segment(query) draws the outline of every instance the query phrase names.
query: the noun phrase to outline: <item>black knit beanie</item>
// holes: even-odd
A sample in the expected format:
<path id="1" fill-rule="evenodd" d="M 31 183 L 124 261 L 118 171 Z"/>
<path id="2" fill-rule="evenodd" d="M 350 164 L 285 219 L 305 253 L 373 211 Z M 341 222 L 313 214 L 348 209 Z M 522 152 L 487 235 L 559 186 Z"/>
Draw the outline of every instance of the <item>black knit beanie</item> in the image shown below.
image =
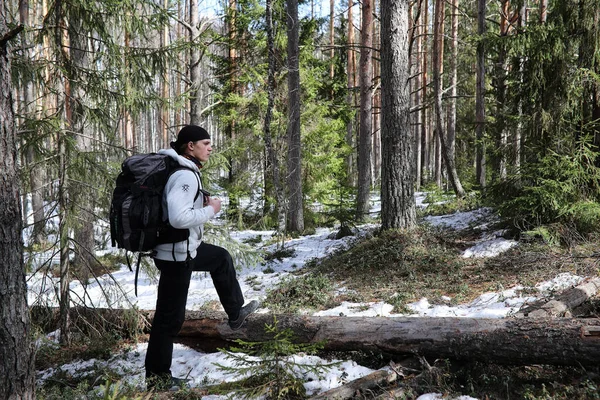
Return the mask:
<path id="1" fill-rule="evenodd" d="M 180 150 L 183 144 L 190 142 L 195 142 L 199 140 L 210 139 L 210 136 L 207 131 L 203 128 L 199 126 L 193 125 L 185 125 L 179 132 L 176 141 L 170 143 L 172 148 L 179 153 Z"/>

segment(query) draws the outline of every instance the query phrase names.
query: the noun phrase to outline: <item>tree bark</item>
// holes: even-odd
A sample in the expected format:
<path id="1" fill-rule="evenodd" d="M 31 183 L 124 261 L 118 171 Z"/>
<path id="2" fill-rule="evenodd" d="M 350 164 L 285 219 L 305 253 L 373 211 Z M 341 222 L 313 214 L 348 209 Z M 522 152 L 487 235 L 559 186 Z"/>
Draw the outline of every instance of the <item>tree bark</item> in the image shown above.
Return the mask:
<path id="1" fill-rule="evenodd" d="M 409 114 L 410 107 L 408 47 L 408 9 L 409 5 L 407 0 L 398 1 L 382 0 L 381 5 L 382 24 L 381 29 L 382 44 L 381 48 L 382 90 L 382 181 L 381 185 L 382 221 L 382 229 L 400 229 L 413 227 L 416 222 L 414 191 L 413 140 L 411 133 Z"/>
<path id="2" fill-rule="evenodd" d="M 316 343 L 324 340 L 324 349 L 328 351 L 354 351 L 359 350 L 381 352 L 403 356 L 420 356 L 461 360 L 491 361 L 501 364 L 513 365 L 542 364 L 595 366 L 600 358 L 600 318 L 507 318 L 503 319 L 448 317 L 321 317 L 292 315 L 252 314 L 240 330 L 232 331 L 227 324 L 227 315 L 223 312 L 187 311 L 184 323 L 176 341 L 207 351 L 213 351 L 238 339 L 261 342 L 272 339 L 272 335 L 265 332 L 264 325 L 272 325 L 276 321 L 280 329 L 291 329 L 297 343 Z M 132 318 L 130 310 L 110 309 L 93 309 L 73 307 L 70 311 L 74 325 L 83 317 L 90 323 L 99 323 L 106 327 L 114 327 L 126 330 L 139 329 L 149 329 L 154 311 L 140 310 L 137 319 Z M 48 329 L 54 328 L 57 319 L 56 310 L 35 307 L 30 311 L 34 321 L 44 320 Z"/>
<path id="3" fill-rule="evenodd" d="M 422 120 L 421 116 L 422 112 L 422 95 L 423 90 L 421 77 L 424 73 L 423 68 L 423 60 L 426 56 L 423 51 L 423 37 L 422 33 L 424 30 L 422 23 L 424 16 L 424 11 L 422 8 L 423 0 L 420 0 L 415 4 L 417 17 L 413 28 L 415 45 L 416 50 L 414 53 L 415 62 L 410 65 L 415 69 L 410 71 L 410 75 L 415 77 L 414 82 L 414 105 L 416 108 L 414 121 L 415 153 L 415 190 L 419 190 L 421 186 L 422 180 L 421 176 L 422 172 Z"/>
<path id="4" fill-rule="evenodd" d="M 8 51 L 9 40 L 17 35 L 23 29 L 22 25 L 10 31 L 6 18 L 10 15 L 7 2 L 1 2 L 0 7 L 0 186 L 0 399 L 35 399 L 34 349 L 32 345 L 29 314 L 27 307 L 26 286 L 23 255 L 21 202 L 18 182 L 17 143 L 11 83 L 11 67 Z"/>
<path id="5" fill-rule="evenodd" d="M 348 153 L 346 160 L 347 182 L 349 186 L 353 186 L 355 181 L 355 166 L 354 161 L 355 155 L 354 150 L 354 130 L 356 118 L 354 113 L 355 105 L 355 93 L 356 81 L 355 83 L 356 68 L 354 44 L 353 5 L 353 0 L 348 0 L 348 32 L 347 69 L 347 101 L 349 107 L 352 111 L 346 127 L 346 143 L 351 150 Z"/>
<path id="6" fill-rule="evenodd" d="M 189 7 L 189 20 L 188 33 L 190 42 L 189 61 L 190 87 L 190 114 L 189 123 L 195 125 L 200 125 L 201 121 L 202 99 L 200 95 L 201 77 L 201 51 L 196 42 L 200 35 L 198 9 L 198 0 L 190 0 Z"/>
<path id="7" fill-rule="evenodd" d="M 445 10 L 444 0 L 436 0 L 435 14 L 434 33 L 433 63 L 435 106 L 436 131 L 444 160 L 446 164 L 447 174 L 452 186 L 457 197 L 464 197 L 465 193 L 457 173 L 454 159 L 451 155 L 445 136 L 443 119 L 442 96 L 443 41 L 444 31 L 443 25 Z"/>
<path id="8" fill-rule="evenodd" d="M 298 0 L 287 0 L 287 22 L 288 42 L 287 46 L 288 62 L 288 124 L 287 131 L 289 144 L 288 157 L 288 198 L 287 231 L 300 233 L 304 231 L 303 200 L 301 165 L 301 159 L 300 92 L 299 53 L 299 33 Z"/>
<path id="9" fill-rule="evenodd" d="M 360 83 L 360 112 L 359 135 L 357 167 L 358 171 L 357 209 L 356 216 L 357 221 L 362 221 L 369 212 L 369 199 L 371 184 L 371 170 L 372 136 L 373 127 L 372 120 L 373 111 L 372 100 L 372 88 L 373 82 L 372 57 L 373 35 L 372 29 L 373 19 L 373 12 L 372 8 L 373 0 L 363 0 L 362 5 L 362 20 L 361 51 L 359 63 Z"/>
<path id="10" fill-rule="evenodd" d="M 486 0 L 478 0 L 478 33 L 480 37 L 477 47 L 477 71 L 476 94 L 476 179 L 479 186 L 483 189 L 486 185 L 486 163 L 485 140 L 485 105 L 484 101 L 485 91 L 485 51 L 483 39 L 485 32 Z"/>
<path id="11" fill-rule="evenodd" d="M 502 0 L 501 4 L 500 21 L 500 36 L 501 40 L 498 51 L 495 76 L 497 81 L 495 85 L 497 93 L 497 116 L 496 114 L 498 140 L 499 142 L 499 169 L 498 173 L 501 181 L 507 180 L 507 157 L 508 131 L 506 122 L 508 115 L 506 104 L 506 97 L 507 89 L 506 82 L 508 69 L 507 64 L 507 45 L 506 41 L 509 30 L 509 10 L 510 0 Z"/>
<path id="12" fill-rule="evenodd" d="M 457 104 L 458 68 L 458 33 L 459 0 L 451 0 L 451 44 L 450 48 L 451 54 L 449 65 L 450 73 L 450 95 L 448 115 L 447 126 L 447 148 L 449 158 L 455 162 L 456 122 L 457 118 Z"/>
<path id="13" fill-rule="evenodd" d="M 348 317 L 320 317 L 277 315 L 276 320 L 282 329 L 291 329 L 299 343 L 312 343 L 325 340 L 325 349 L 335 351 L 352 351 L 356 350 L 375 351 L 399 355 L 421 355 L 426 357 L 462 360 L 489 361 L 510 365 L 543 364 L 586 366 L 596 366 L 600 355 L 600 319 L 571 319 L 567 318 L 553 319 L 493 319 L 440 317 L 422 318 Z M 270 340 L 264 329 L 265 324 L 273 324 L 274 315 L 257 314 L 250 317 L 244 328 L 234 332 L 229 329 L 223 313 L 223 320 L 207 319 L 195 319 L 194 313 L 189 313 L 180 334 L 180 338 L 198 337 L 202 340 L 215 340 L 220 338 L 230 340 L 241 339 L 253 341 Z"/>
<path id="14" fill-rule="evenodd" d="M 421 51 L 422 62 L 421 69 L 421 102 L 423 105 L 421 108 L 421 151 L 420 164 L 416 166 L 421 170 L 420 176 L 421 184 L 425 184 L 430 177 L 430 170 L 429 133 L 428 125 L 429 117 L 428 109 L 426 105 L 428 96 L 428 52 L 429 22 L 429 0 L 424 0 L 424 3 L 421 27 L 422 27 L 422 32 L 421 36 L 422 40 Z"/>
<path id="15" fill-rule="evenodd" d="M 276 151 L 273 145 L 271 135 L 271 129 L 272 111 L 274 107 L 275 89 L 275 72 L 276 66 L 272 11 L 272 0 L 266 0 L 266 25 L 268 57 L 268 67 L 267 96 L 268 100 L 264 124 L 264 137 L 266 156 L 266 169 L 270 174 L 273 180 L 273 185 L 277 201 L 278 229 L 282 233 L 285 229 L 285 202 L 282 184 L 280 176 L 280 169 Z"/>

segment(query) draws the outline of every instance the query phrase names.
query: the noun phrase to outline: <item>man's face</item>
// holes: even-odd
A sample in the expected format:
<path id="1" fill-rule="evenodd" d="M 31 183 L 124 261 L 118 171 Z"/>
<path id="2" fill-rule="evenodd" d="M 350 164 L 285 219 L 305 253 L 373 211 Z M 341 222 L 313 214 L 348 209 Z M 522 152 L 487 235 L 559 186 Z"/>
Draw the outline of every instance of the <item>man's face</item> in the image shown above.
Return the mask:
<path id="1" fill-rule="evenodd" d="M 197 159 L 202 162 L 206 162 L 209 158 L 212 151 L 211 143 L 211 139 L 200 140 L 195 142 L 191 142 L 190 146 L 191 155 Z"/>

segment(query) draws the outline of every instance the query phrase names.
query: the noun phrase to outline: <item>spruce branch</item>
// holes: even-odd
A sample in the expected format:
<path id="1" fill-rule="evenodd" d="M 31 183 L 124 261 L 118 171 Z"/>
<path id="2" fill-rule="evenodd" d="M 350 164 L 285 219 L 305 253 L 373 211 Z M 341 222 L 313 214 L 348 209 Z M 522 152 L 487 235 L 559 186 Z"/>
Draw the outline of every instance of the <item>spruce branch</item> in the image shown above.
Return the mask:
<path id="1" fill-rule="evenodd" d="M 5 33 L 0 38 L 0 48 L 5 48 L 8 42 L 9 41 L 18 35 L 24 29 L 24 25 L 23 24 L 19 24 L 18 26 L 13 29 L 12 29 Z"/>

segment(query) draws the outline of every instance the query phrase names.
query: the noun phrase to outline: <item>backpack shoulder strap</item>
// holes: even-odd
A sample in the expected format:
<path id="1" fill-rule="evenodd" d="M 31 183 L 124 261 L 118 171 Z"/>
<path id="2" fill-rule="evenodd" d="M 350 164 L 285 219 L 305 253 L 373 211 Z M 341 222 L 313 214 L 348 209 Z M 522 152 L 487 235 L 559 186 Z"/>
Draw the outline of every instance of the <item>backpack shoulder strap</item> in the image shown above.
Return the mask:
<path id="1" fill-rule="evenodd" d="M 171 170 L 169 174 L 169 177 L 174 173 L 180 170 L 187 170 L 193 173 L 196 178 L 198 185 L 196 194 L 194 198 L 194 202 L 197 200 L 200 194 L 201 190 L 201 184 L 199 176 L 200 175 L 193 170 L 193 169 L 183 166 L 179 165 Z"/>

